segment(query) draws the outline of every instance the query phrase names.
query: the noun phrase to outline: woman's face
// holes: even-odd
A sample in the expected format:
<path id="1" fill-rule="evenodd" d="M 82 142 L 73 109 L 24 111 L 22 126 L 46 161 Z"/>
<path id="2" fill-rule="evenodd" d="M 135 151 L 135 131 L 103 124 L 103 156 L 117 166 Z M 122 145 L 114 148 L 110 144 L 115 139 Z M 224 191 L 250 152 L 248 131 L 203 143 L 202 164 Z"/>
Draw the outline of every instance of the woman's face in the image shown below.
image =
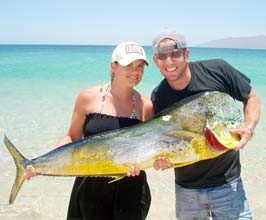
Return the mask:
<path id="1" fill-rule="evenodd" d="M 137 85 L 141 80 L 143 76 L 144 72 L 145 62 L 144 60 L 136 60 L 126 66 L 122 66 L 118 63 L 113 63 L 112 66 L 112 70 L 114 74 L 114 80 L 118 80 L 122 82 L 120 83 L 124 83 L 128 84 L 133 87 Z"/>

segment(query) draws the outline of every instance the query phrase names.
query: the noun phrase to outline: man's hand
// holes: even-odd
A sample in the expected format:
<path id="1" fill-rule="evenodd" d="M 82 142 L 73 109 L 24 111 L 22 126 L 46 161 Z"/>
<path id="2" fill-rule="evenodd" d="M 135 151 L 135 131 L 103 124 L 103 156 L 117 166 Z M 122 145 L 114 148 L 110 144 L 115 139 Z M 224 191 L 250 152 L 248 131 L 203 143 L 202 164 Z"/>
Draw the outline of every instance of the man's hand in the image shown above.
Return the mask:
<path id="1" fill-rule="evenodd" d="M 249 128 L 241 128 L 237 129 L 233 129 L 229 132 L 233 135 L 238 135 L 240 138 L 240 140 L 236 147 L 234 148 L 237 152 L 238 151 L 243 148 L 252 137 L 253 133 L 252 132 Z"/>
<path id="2" fill-rule="evenodd" d="M 162 170 L 167 169 L 172 167 L 172 165 L 169 159 L 165 157 L 158 157 L 154 162 L 154 169 L 157 170 Z"/>

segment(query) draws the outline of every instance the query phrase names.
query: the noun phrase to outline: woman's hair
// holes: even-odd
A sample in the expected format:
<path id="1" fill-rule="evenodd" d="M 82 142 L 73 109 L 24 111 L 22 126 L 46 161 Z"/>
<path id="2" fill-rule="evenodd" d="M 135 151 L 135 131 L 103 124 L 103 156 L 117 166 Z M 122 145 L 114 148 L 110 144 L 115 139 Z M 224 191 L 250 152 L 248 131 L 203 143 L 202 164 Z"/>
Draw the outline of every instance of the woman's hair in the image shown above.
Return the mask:
<path id="1" fill-rule="evenodd" d="M 112 82 L 113 82 L 115 75 L 116 74 L 112 71 L 110 71 L 111 81 Z"/>

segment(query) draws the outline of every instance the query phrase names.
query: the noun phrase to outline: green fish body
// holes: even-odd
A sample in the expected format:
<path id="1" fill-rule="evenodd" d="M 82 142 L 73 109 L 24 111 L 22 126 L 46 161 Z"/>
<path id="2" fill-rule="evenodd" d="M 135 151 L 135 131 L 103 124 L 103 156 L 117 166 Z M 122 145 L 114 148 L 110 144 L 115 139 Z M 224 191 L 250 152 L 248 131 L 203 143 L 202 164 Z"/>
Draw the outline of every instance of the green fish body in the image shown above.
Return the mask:
<path id="1" fill-rule="evenodd" d="M 31 160 L 26 159 L 16 148 L 5 135 L 4 142 L 14 159 L 17 169 L 17 175 L 10 195 L 9 204 L 13 203 L 25 179 L 24 174 L 27 165 L 33 165 L 37 173 L 41 175 L 60 176 L 80 176 L 113 177 L 116 179 L 122 178 L 128 172 L 130 167 L 133 166 L 143 170 L 153 167 L 154 160 L 160 156 L 168 157 L 175 167 L 180 167 L 203 160 L 213 158 L 218 156 L 230 149 L 234 148 L 238 142 L 239 138 L 230 134 L 229 130 L 241 127 L 243 120 L 240 109 L 235 105 L 234 100 L 227 94 L 219 92 L 207 92 L 197 94 L 181 101 L 173 105 L 150 120 L 130 127 L 103 133 L 85 138 L 60 147 Z"/>

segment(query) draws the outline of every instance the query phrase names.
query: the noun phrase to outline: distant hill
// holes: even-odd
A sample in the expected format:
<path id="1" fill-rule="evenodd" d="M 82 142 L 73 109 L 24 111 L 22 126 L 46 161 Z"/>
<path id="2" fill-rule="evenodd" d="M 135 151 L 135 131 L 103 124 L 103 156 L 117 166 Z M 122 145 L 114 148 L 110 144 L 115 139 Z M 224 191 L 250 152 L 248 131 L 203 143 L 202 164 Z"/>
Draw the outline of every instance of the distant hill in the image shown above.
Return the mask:
<path id="1" fill-rule="evenodd" d="M 237 48 L 256 49 L 266 49 L 266 36 L 264 35 L 258 35 L 260 36 L 242 37 L 234 37 L 216 40 L 209 41 L 201 44 L 197 45 L 197 47 L 201 47 L 220 48 Z"/>

